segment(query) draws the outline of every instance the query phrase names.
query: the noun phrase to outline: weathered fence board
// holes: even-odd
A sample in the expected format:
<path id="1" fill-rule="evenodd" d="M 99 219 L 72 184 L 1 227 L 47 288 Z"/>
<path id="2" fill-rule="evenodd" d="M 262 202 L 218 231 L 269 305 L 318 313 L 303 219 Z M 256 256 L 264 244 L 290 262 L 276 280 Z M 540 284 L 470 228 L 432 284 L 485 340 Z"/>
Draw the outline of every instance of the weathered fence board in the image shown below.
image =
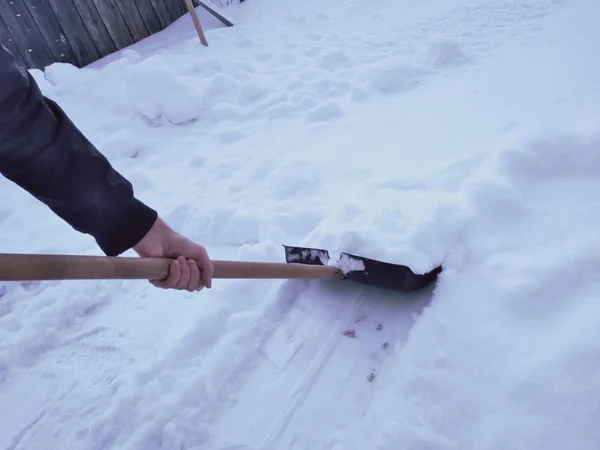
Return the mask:
<path id="1" fill-rule="evenodd" d="M 49 0 L 51 7 L 61 26 L 62 31 L 66 41 L 73 49 L 76 56 L 76 61 L 67 61 L 78 66 L 82 66 L 89 62 L 97 60 L 102 56 L 92 38 L 86 26 L 74 5 L 68 0 Z M 23 1 L 31 1 L 29 0 L 20 0 Z"/>
<path id="2" fill-rule="evenodd" d="M 162 28 L 166 27 L 171 21 L 169 11 L 166 4 L 163 0 L 149 0 L 149 2 L 156 12 L 159 18 Z"/>
<path id="3" fill-rule="evenodd" d="M 87 0 L 71 0 L 81 19 L 88 31 L 90 36 L 96 47 L 100 55 L 110 54 L 118 49 L 112 39 L 94 3 Z"/>
<path id="4" fill-rule="evenodd" d="M 47 26 L 48 19 L 55 16 L 48 17 L 43 13 L 49 9 L 49 5 L 46 0 L 42 0 L 33 5 L 22 2 L 18 5 L 17 2 L 12 2 L 13 12 L 15 12 L 15 7 L 21 6 L 21 9 L 25 8 L 26 10 L 23 14 L 24 21 L 29 24 L 28 29 L 35 34 L 37 30 L 41 34 L 37 37 L 45 45 L 46 57 L 49 61 L 53 59 L 60 61 L 64 58 L 64 52 L 60 45 L 57 45 L 56 41 L 61 39 L 59 35 L 48 30 L 56 29 L 57 22 L 51 23 L 50 26 Z"/>
<path id="5" fill-rule="evenodd" d="M 136 42 L 151 34 L 144 22 L 142 15 L 138 9 L 130 7 L 128 2 L 124 3 L 120 0 L 117 0 L 113 2 L 117 7 L 126 24 L 126 28 L 134 41 Z"/>
<path id="6" fill-rule="evenodd" d="M 24 47 L 22 52 L 19 44 L 27 41 L 24 33 L 9 6 L 7 2 L 0 1 L 0 25 L 3 25 L 0 29 L 0 38 L 2 43 L 26 65 L 32 65 L 33 63 L 32 55 L 28 52 L 26 47 Z"/>
<path id="7" fill-rule="evenodd" d="M 9 1 L 5 3 L 7 8 L 15 19 L 15 21 L 11 21 L 9 16 L 7 20 L 13 23 L 9 25 L 9 28 L 19 27 L 22 36 L 29 40 L 37 43 L 36 47 L 28 46 L 21 50 L 23 53 L 27 53 L 31 60 L 38 58 L 46 61 L 54 59 L 53 51 L 36 24 L 34 19 L 31 15 L 25 3 L 17 1 Z"/>
<path id="8" fill-rule="evenodd" d="M 111 39 L 116 48 L 119 49 L 125 47 L 134 43 L 135 41 L 129 31 L 125 20 L 121 12 L 113 0 L 92 0 L 103 20 L 104 24 Z"/>
<path id="9" fill-rule="evenodd" d="M 80 67 L 87 65 L 107 55 L 145 38 L 163 29 L 188 12 L 183 0 L 0 0 L 0 41 L 28 68 L 42 68 L 54 62 L 67 62 Z"/>
<path id="10" fill-rule="evenodd" d="M 151 34 L 161 31 L 164 27 L 161 22 L 161 21 L 157 12 L 153 6 L 149 1 L 143 1 L 138 3 L 138 9 L 145 25 Z M 120 0 L 113 0 L 118 1 Z"/>
<path id="11" fill-rule="evenodd" d="M 183 0 L 173 1 L 168 1 L 164 2 L 163 2 L 167 7 L 169 14 L 169 22 L 171 23 L 173 22 L 188 12 Z"/>

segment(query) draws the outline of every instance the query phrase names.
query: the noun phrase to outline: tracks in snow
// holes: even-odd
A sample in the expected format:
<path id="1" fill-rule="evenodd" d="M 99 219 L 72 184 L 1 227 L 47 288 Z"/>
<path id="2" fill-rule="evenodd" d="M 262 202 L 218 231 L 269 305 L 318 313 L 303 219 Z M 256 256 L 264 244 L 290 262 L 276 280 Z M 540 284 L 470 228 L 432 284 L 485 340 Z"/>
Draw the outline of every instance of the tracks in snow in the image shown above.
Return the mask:
<path id="1" fill-rule="evenodd" d="M 243 387 L 235 395 L 231 407 L 224 410 L 213 426 L 214 449 L 258 449 L 262 450 L 331 448 L 349 424 L 367 414 L 373 393 L 380 383 L 386 383 L 385 373 L 386 361 L 403 347 L 415 316 L 429 299 L 430 289 L 410 296 L 373 290 L 354 285 L 328 290 L 316 284 L 298 295 L 295 306 L 263 346 L 256 365 Z"/>

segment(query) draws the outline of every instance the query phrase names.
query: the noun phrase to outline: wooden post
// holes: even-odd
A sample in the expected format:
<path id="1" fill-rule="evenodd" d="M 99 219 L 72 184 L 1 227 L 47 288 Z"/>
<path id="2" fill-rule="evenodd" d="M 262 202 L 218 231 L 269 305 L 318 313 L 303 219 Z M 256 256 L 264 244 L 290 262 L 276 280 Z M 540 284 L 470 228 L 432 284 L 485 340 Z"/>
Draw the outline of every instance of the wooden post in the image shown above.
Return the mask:
<path id="1" fill-rule="evenodd" d="M 193 4 L 191 0 L 185 0 L 188 10 L 191 16 L 198 35 L 201 42 L 204 46 L 208 46 L 208 44 L 200 23 L 200 22 Z"/>

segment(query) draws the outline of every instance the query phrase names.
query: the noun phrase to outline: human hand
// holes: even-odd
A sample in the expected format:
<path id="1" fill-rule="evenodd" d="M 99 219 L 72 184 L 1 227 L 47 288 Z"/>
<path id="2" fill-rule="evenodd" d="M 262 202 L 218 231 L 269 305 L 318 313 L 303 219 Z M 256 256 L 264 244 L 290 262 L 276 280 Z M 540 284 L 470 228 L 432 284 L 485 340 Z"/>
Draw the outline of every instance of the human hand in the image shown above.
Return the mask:
<path id="1" fill-rule="evenodd" d="M 143 257 L 157 257 L 176 258 L 171 263 L 169 276 L 163 280 L 149 280 L 153 285 L 160 288 L 193 291 L 201 291 L 204 287 L 211 288 L 214 268 L 205 248 L 193 242 L 171 229 L 161 218 L 157 218 L 156 222 L 140 242 L 133 247 L 134 251 Z"/>

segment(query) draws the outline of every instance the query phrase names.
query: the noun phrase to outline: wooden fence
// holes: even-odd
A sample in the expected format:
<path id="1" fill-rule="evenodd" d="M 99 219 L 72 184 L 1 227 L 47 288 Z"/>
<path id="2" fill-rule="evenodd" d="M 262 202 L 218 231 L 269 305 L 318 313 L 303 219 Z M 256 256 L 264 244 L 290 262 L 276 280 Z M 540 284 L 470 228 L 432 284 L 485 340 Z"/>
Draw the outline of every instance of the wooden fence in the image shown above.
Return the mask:
<path id="1" fill-rule="evenodd" d="M 55 62 L 67 62 L 79 67 L 86 65 L 162 30 L 187 12 L 184 0 L 0 0 L 0 42 L 6 46 L 22 64 L 29 68 L 42 68 Z"/>

